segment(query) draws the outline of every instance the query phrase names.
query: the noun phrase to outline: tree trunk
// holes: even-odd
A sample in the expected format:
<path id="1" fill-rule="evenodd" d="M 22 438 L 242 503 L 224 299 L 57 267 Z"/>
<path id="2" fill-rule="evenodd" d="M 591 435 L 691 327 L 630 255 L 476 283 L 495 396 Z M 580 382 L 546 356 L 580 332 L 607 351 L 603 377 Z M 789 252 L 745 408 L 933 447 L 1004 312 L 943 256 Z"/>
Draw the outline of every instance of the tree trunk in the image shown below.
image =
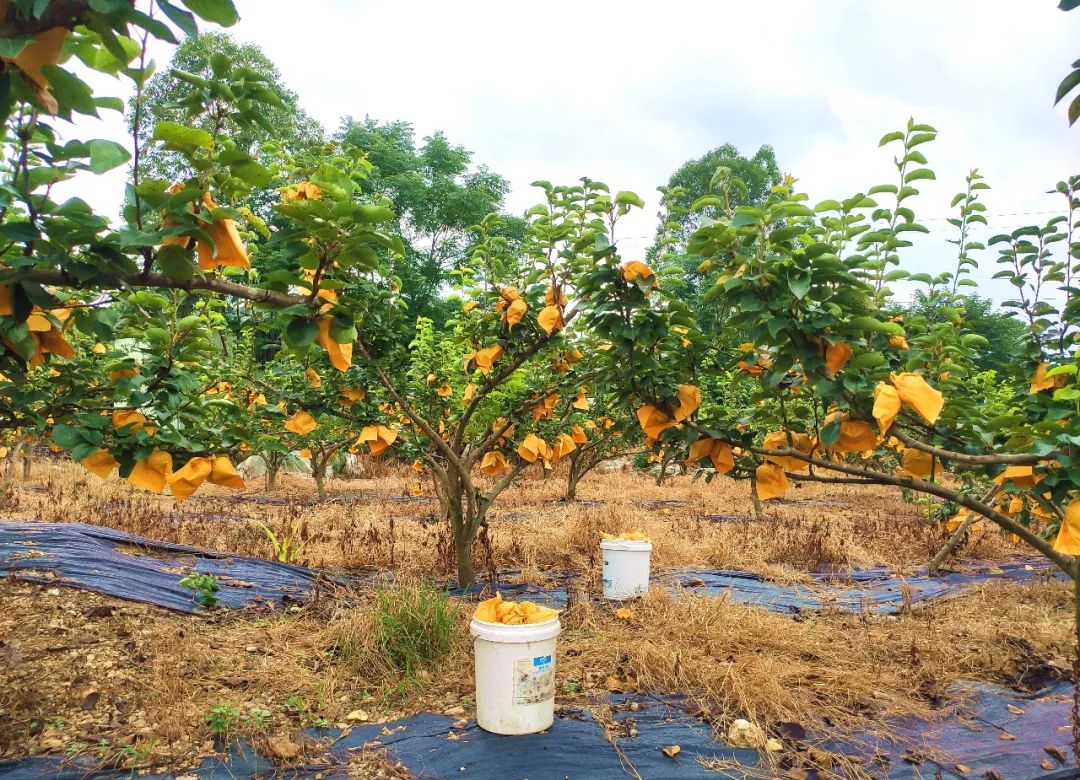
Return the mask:
<path id="1" fill-rule="evenodd" d="M 471 557 L 472 549 L 472 536 L 463 526 L 454 529 L 454 544 L 456 560 L 458 583 L 460 587 L 468 587 L 474 584 L 475 578 Z"/>
<path id="2" fill-rule="evenodd" d="M 934 557 L 929 564 L 928 571 L 929 575 L 936 575 L 940 566 L 944 561 L 959 545 L 966 535 L 970 526 L 982 517 L 969 511 L 966 516 L 957 529 L 942 548 Z"/>
<path id="3" fill-rule="evenodd" d="M 0 504 L 5 503 L 12 496 L 16 468 L 15 463 L 23 449 L 26 440 L 23 440 L 14 445 L 2 460 L 0 460 Z"/>
<path id="4" fill-rule="evenodd" d="M 567 486 L 564 498 L 566 502 L 574 502 L 576 499 L 576 488 L 581 475 L 579 467 L 579 461 L 571 456 Z"/>
<path id="5" fill-rule="evenodd" d="M 31 476 L 32 458 L 32 450 L 28 448 L 23 452 L 22 474 L 22 478 L 24 481 L 29 480 Z"/>
<path id="6" fill-rule="evenodd" d="M 313 469 L 313 475 L 317 491 L 318 498 L 320 502 L 324 501 L 326 496 L 325 479 L 325 470 L 321 468 L 317 469 Z"/>
<path id="7" fill-rule="evenodd" d="M 443 508 L 450 522 L 456 563 L 458 583 L 460 587 L 468 587 L 475 583 L 475 574 L 472 562 L 472 551 L 474 532 L 473 520 L 463 508 L 462 503 L 463 496 L 460 491 L 450 490 L 445 498 L 446 504 Z"/>
<path id="8" fill-rule="evenodd" d="M 960 525 L 943 547 L 934 557 L 929 564 L 928 571 L 929 575 L 936 575 L 938 569 L 947 556 L 951 554 L 963 540 L 970 526 L 982 517 L 969 510 Z M 995 486 L 979 500 L 986 502 L 992 499 L 998 491 L 999 487 Z"/>
<path id="9" fill-rule="evenodd" d="M 756 470 L 750 470 L 750 479 L 751 495 L 754 517 L 755 520 L 762 520 L 764 513 L 762 503 L 759 496 L 757 485 Z"/>
<path id="10" fill-rule="evenodd" d="M 275 489 L 279 470 L 279 464 L 276 462 L 272 462 L 264 459 L 266 466 L 266 487 L 267 491 Z"/>

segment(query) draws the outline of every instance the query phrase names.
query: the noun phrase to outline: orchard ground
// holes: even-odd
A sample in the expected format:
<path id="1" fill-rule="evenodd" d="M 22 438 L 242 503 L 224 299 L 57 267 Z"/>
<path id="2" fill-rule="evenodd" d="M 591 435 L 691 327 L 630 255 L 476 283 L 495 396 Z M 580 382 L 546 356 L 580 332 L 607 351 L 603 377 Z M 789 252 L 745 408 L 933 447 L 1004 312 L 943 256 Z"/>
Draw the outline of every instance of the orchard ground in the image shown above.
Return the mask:
<path id="1" fill-rule="evenodd" d="M 304 544 L 294 562 L 348 576 L 357 586 L 335 589 L 302 607 L 183 614 L 70 588 L 0 579 L 0 718 L 0 760 L 44 753 L 93 756 L 120 766 L 184 769 L 214 751 L 213 712 L 224 713 L 227 738 L 248 737 L 285 763 L 302 761 L 308 747 L 297 735 L 302 727 L 388 721 L 421 711 L 471 716 L 474 674 L 467 625 L 476 599 L 451 598 L 453 629 L 444 653 L 406 678 L 373 638 L 386 614 L 374 582 L 391 580 L 390 598 L 415 599 L 422 579 L 453 580 L 453 544 L 431 490 L 409 467 L 372 461 L 367 479 L 331 481 L 326 502 L 314 504 L 311 480 L 283 476 L 272 493 L 255 480 L 242 492 L 210 488 L 183 502 L 134 490 L 114 476 L 105 483 L 75 465 L 40 459 L 0 518 L 98 524 L 156 539 L 271 559 L 275 550 L 255 519 L 284 536 L 294 528 Z M 951 682 L 971 680 L 1023 687 L 1040 675 L 1069 676 L 1072 621 L 1070 585 L 1044 576 L 1024 584 L 992 583 L 967 589 L 960 597 L 902 608 L 898 615 L 854 614 L 828 609 L 792 617 L 721 598 L 658 590 L 631 606 L 633 618 L 619 618 L 600 594 L 600 534 L 641 529 L 653 539 L 653 573 L 686 567 L 747 570 L 781 583 L 809 583 L 811 572 L 888 565 L 905 574 L 924 565 L 943 542 L 939 524 L 926 522 L 926 506 L 905 502 L 895 489 L 805 483 L 754 520 L 747 483 L 721 478 L 709 483 L 675 475 L 658 487 L 652 477 L 633 471 L 591 474 L 582 481 L 575 504 L 560 502 L 567 480 L 559 468 L 546 478 L 530 472 L 498 500 L 474 551 L 478 574 L 483 581 L 548 583 L 552 573 L 577 572 L 558 645 L 557 707 L 586 707 L 604 724 L 609 690 L 683 694 L 699 705 L 721 734 L 733 718 L 747 718 L 763 726 L 795 722 L 809 731 L 887 733 L 889 719 L 910 714 L 931 718 Z M 1028 553 L 994 529 L 972 535 L 959 559 L 998 562 Z M 408 777 L 407 772 L 373 751 L 356 760 L 358 776 Z"/>

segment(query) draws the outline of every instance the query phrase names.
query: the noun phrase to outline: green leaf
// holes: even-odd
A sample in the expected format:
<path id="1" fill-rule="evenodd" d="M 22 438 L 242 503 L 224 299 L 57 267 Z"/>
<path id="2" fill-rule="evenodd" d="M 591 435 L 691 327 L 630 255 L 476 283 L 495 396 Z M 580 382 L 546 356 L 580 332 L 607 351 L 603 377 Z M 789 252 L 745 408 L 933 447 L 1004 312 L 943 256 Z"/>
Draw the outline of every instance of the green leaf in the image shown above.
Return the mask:
<path id="1" fill-rule="evenodd" d="M 158 0 L 158 5 L 165 14 L 185 35 L 193 38 L 198 36 L 197 24 L 194 16 L 190 13 L 175 6 L 167 0 Z"/>
<path id="2" fill-rule="evenodd" d="M 848 371 L 853 370 L 871 368 L 875 368 L 885 363 L 885 357 L 882 353 L 876 352 L 865 352 L 855 356 L 848 362 L 847 367 Z"/>
<path id="3" fill-rule="evenodd" d="M 8 38 L 0 39 L 0 57 L 7 59 L 14 59 L 31 40 L 33 40 L 32 36 L 26 35 L 21 35 Z"/>
<path id="4" fill-rule="evenodd" d="M 270 183 L 273 177 L 269 169 L 254 161 L 245 161 L 231 166 L 230 170 L 233 175 L 250 185 L 256 187 L 264 187 Z"/>
<path id="5" fill-rule="evenodd" d="M 919 180 L 936 180 L 936 175 L 930 168 L 918 168 L 907 173 L 904 178 L 905 184 Z"/>
<path id="6" fill-rule="evenodd" d="M 25 243 L 35 241 L 41 238 L 40 233 L 30 222 L 7 222 L 0 229 L 0 234 L 5 238 L 16 242 Z"/>
<path id="7" fill-rule="evenodd" d="M 355 184 L 349 176 L 340 170 L 326 163 L 321 163 L 311 177 L 311 181 L 321 188 L 347 195 L 351 195 L 355 188 Z"/>
<path id="8" fill-rule="evenodd" d="M 809 292 L 811 285 L 811 275 L 809 272 L 794 270 L 788 273 L 788 285 L 791 292 L 796 298 L 801 300 Z"/>
<path id="9" fill-rule="evenodd" d="M 907 148 L 911 148 L 917 145 L 934 140 L 936 137 L 936 132 L 923 132 L 919 133 L 916 133 L 909 137 L 907 144 Z"/>
<path id="10" fill-rule="evenodd" d="M 821 442 L 824 447 L 829 448 L 836 444 L 840 437 L 841 431 L 841 419 L 838 414 L 837 417 L 832 420 L 821 428 L 820 435 Z"/>
<path id="11" fill-rule="evenodd" d="M 904 137 L 904 133 L 900 131 L 894 131 L 884 135 L 879 141 L 879 147 L 885 146 L 887 144 L 897 140 L 902 140 Z"/>
<path id="12" fill-rule="evenodd" d="M 376 223 L 389 221 L 394 219 L 395 215 L 394 211 L 386 207 L 372 204 L 363 204 L 357 207 L 358 218 L 362 221 Z"/>
<path id="13" fill-rule="evenodd" d="M 89 0 L 89 4 L 90 8 L 100 13 L 109 14 L 118 13 L 127 10 L 132 6 L 129 0 Z"/>
<path id="14" fill-rule="evenodd" d="M 207 150 L 214 150 L 214 137 L 208 132 L 197 128 L 191 127 L 168 121 L 159 121 L 154 130 L 153 139 L 161 142 L 168 148 L 180 151 L 190 150 L 196 148 L 203 148 Z"/>
<path id="15" fill-rule="evenodd" d="M 850 327 L 859 330 L 865 330 L 892 335 L 904 335 L 903 329 L 895 323 L 891 322 L 883 322 L 868 316 L 853 317 L 849 323 Z"/>
<path id="16" fill-rule="evenodd" d="M 78 445 L 84 440 L 80 430 L 64 424 L 59 424 L 54 426 L 53 431 L 53 438 L 56 444 L 64 449 L 70 450 Z"/>
<path id="17" fill-rule="evenodd" d="M 1062 81 L 1057 90 L 1054 103 L 1055 105 L 1059 102 L 1070 92 L 1080 84 L 1080 70 L 1074 70 Z"/>
<path id="18" fill-rule="evenodd" d="M 238 21 L 239 17 L 232 0 L 182 0 L 183 4 L 195 14 L 206 21 L 214 23 L 224 27 L 230 27 Z"/>
<path id="19" fill-rule="evenodd" d="M 285 333 L 285 341 L 290 347 L 299 348 L 307 346 L 314 342 L 320 332 L 318 326 L 313 320 L 305 318 L 296 318 L 291 321 L 287 327 Z"/>
<path id="20" fill-rule="evenodd" d="M 90 116 L 98 116 L 92 91 L 86 83 L 71 73 L 56 65 L 43 65 L 42 71 L 49 83 L 49 90 L 56 99 L 61 107 L 67 107 L 79 113 Z"/>
<path id="21" fill-rule="evenodd" d="M 628 191 L 619 191 L 615 197 L 615 202 L 620 205 L 635 206 L 639 208 L 644 208 L 646 204 L 644 200 L 634 192 Z"/>
<path id="22" fill-rule="evenodd" d="M 1073 364 L 1066 364 L 1051 369 L 1046 373 L 1046 377 L 1051 377 L 1061 375 L 1076 375 L 1078 371 L 1077 365 Z"/>
<path id="23" fill-rule="evenodd" d="M 177 244 L 166 244 L 157 251 L 155 259 L 156 266 L 168 279 L 178 282 L 188 282 L 195 276 L 196 267 L 188 251 Z"/>
<path id="24" fill-rule="evenodd" d="M 104 173 L 126 163 L 132 156 L 125 147 L 113 141 L 101 140 L 93 140 L 89 142 L 90 160 L 90 168 L 93 173 L 98 174 Z"/>

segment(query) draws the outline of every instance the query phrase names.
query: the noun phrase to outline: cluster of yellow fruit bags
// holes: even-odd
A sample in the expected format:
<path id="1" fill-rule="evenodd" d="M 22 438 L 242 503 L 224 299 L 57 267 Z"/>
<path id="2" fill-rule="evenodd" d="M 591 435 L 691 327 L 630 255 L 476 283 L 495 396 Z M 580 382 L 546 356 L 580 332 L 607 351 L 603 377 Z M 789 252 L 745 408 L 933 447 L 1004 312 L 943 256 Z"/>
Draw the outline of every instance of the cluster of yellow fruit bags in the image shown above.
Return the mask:
<path id="1" fill-rule="evenodd" d="M 520 602 L 504 601 L 498 592 L 495 597 L 484 601 L 479 604 L 474 615 L 476 619 L 484 622 L 515 625 L 544 623 L 553 619 L 558 615 L 560 611 L 525 601 Z"/>
<path id="2" fill-rule="evenodd" d="M 603 540 L 611 541 L 630 541 L 647 542 L 651 541 L 647 535 L 639 531 L 632 531 L 614 535 L 606 533 L 602 533 Z"/>

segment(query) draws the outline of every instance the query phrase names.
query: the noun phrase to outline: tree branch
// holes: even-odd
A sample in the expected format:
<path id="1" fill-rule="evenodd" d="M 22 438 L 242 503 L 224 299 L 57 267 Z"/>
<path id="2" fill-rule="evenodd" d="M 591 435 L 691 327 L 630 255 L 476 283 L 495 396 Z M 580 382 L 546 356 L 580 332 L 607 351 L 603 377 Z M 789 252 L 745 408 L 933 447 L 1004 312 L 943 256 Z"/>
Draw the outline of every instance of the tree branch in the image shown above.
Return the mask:
<path id="1" fill-rule="evenodd" d="M 174 280 L 158 273 L 113 276 L 107 283 L 85 283 L 63 271 L 38 269 L 25 272 L 16 271 L 10 274 L 4 274 L 3 282 L 25 280 L 51 286 L 78 289 L 143 288 L 176 289 L 190 291 L 202 290 L 282 308 L 294 305 L 308 305 L 312 302 L 306 297 L 235 283 L 217 276 L 200 276 L 187 281 Z"/>
<path id="2" fill-rule="evenodd" d="M 759 447 L 750 447 L 751 452 L 759 455 L 793 457 L 826 470 L 839 472 L 885 484 L 908 488 L 925 494 L 937 496 L 977 512 L 1009 532 L 1017 535 L 1054 563 L 1072 579 L 1077 576 L 1072 557 L 1057 552 L 1050 543 L 1013 519 L 982 502 L 971 498 L 944 486 L 910 477 L 882 473 L 844 464 L 812 458 L 795 449 L 770 449 Z"/>
<path id="3" fill-rule="evenodd" d="M 912 438 L 897 429 L 893 429 L 889 434 L 895 437 L 907 447 L 929 453 L 941 459 L 972 465 L 996 465 L 1001 464 L 1024 465 L 1034 465 L 1055 460 L 1057 456 L 1056 453 L 1045 455 L 1023 454 L 975 455 L 947 450 L 929 445 Z"/>
<path id="4" fill-rule="evenodd" d="M 374 365 L 376 374 L 380 381 L 394 400 L 416 425 L 421 428 L 434 445 L 455 469 L 467 479 L 467 475 L 464 465 L 458 455 L 451 447 L 424 418 L 419 415 L 397 389 L 387 373 L 380 366 Z M 374 363 L 370 353 L 366 346 L 359 339 L 356 344 L 364 358 L 370 362 Z"/>
<path id="5" fill-rule="evenodd" d="M 466 407 L 457 425 L 453 439 L 455 447 L 459 447 L 466 425 L 480 403 L 493 389 L 497 387 L 510 376 L 527 360 L 537 353 L 553 339 L 556 335 L 565 331 L 578 312 L 575 308 L 564 320 L 562 328 L 540 337 L 525 349 L 520 352 L 507 364 L 487 378 Z"/>

